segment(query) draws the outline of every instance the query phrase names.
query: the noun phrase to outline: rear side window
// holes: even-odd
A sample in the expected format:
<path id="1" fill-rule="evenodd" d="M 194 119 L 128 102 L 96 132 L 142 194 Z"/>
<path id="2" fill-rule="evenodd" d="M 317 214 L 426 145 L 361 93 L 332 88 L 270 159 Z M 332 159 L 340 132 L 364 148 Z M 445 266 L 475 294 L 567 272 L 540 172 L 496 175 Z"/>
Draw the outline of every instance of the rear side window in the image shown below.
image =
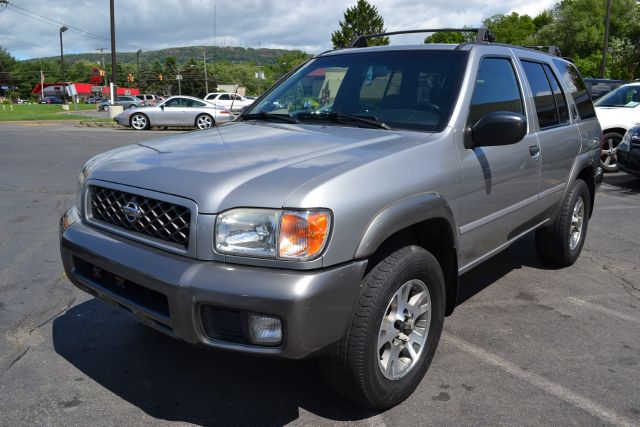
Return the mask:
<path id="1" fill-rule="evenodd" d="M 512 112 L 524 114 L 523 103 L 520 89 L 518 84 L 513 66 L 509 58 L 483 58 L 480 63 L 473 95 L 470 108 L 469 123 L 471 125 L 475 124 L 481 118 L 490 113 L 500 111 Z"/>
<path id="2" fill-rule="evenodd" d="M 561 124 L 569 122 L 569 115 L 568 108 L 565 97 L 564 93 L 557 78 L 551 68 L 548 64 L 544 64 L 543 66 L 548 80 L 551 86 L 558 111 L 560 122 Z"/>
<path id="3" fill-rule="evenodd" d="M 548 80 L 544 70 L 542 64 L 528 61 L 522 61 L 522 63 L 525 73 L 533 94 L 539 125 L 541 129 L 559 125 L 560 124 L 558 112 L 552 91 Z"/>
<path id="4" fill-rule="evenodd" d="M 554 63 L 560 72 L 562 80 L 566 85 L 577 107 L 579 115 L 582 119 L 587 119 L 595 117 L 595 112 L 590 95 L 582 78 L 579 72 L 575 66 L 571 64 L 558 59 L 553 59 Z"/>

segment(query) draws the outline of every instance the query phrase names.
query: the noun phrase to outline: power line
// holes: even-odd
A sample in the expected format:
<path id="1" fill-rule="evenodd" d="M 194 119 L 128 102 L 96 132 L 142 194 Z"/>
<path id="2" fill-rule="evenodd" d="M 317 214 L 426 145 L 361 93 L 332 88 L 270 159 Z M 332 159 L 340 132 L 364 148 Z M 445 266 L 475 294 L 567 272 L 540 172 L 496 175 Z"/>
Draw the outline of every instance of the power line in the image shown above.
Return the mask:
<path id="1" fill-rule="evenodd" d="M 84 34 L 92 38 L 110 42 L 110 38 L 99 35 L 86 30 L 42 15 L 17 5 L 11 1 L 6 1 L 12 12 L 28 17 L 53 26 L 66 26 L 70 29 Z M 137 49 L 142 49 L 141 47 L 121 41 L 116 41 L 117 44 Z"/>
<path id="2" fill-rule="evenodd" d="M 53 52 L 57 54 L 59 52 L 58 51 L 51 48 L 40 46 L 27 42 L 15 39 L 11 37 L 5 36 L 3 37 L 6 39 L 11 40 L 17 43 L 19 43 L 31 46 L 36 48 Z"/>

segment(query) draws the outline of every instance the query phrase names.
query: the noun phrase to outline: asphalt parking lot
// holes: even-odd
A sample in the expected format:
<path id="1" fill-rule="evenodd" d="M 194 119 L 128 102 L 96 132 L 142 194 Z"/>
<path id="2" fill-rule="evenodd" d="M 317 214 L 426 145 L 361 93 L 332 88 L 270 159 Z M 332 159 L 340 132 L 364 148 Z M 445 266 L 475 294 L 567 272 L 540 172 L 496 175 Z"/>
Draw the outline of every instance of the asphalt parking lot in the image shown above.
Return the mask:
<path id="1" fill-rule="evenodd" d="M 192 347 L 173 340 L 137 323 L 134 319 L 73 288 L 63 275 L 58 248 L 58 220 L 66 208 L 74 204 L 78 170 L 89 157 L 107 149 L 177 132 L 75 128 L 67 123 L 48 125 L 0 125 L 0 425 L 162 425 L 175 424 L 218 425 L 334 425 L 344 423 L 381 426 L 456 425 L 640 425 L 640 180 L 621 173 L 607 176 L 595 206 L 582 256 L 574 266 L 559 270 L 548 269 L 539 262 L 529 237 L 462 277 L 463 299 L 453 315 L 445 320 L 445 331 L 429 373 L 411 398 L 385 413 L 371 413 L 335 396 L 321 380 L 313 361 L 290 362 L 244 356 Z"/>

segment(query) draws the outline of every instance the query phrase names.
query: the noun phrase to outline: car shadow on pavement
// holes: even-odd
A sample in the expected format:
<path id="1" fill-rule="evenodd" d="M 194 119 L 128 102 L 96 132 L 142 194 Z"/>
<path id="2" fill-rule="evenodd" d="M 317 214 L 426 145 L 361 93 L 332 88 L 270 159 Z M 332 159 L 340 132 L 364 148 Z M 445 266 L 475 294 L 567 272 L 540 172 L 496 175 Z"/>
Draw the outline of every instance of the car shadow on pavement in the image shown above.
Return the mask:
<path id="1" fill-rule="evenodd" d="M 530 233 L 521 239 L 513 243 L 509 248 L 487 260 L 471 270 L 460 276 L 459 287 L 456 305 L 460 305 L 485 289 L 512 271 L 523 267 L 524 266 L 539 269 L 555 269 L 557 268 L 543 263 L 536 253 L 534 233 Z"/>
<path id="2" fill-rule="evenodd" d="M 604 180 L 606 184 L 616 187 L 623 195 L 633 195 L 640 194 L 640 178 L 634 176 L 629 174 L 623 173 L 616 174 L 606 174 Z"/>
<path id="3" fill-rule="evenodd" d="M 111 392 L 157 419 L 186 422 L 202 425 L 283 425 L 300 418 L 300 409 L 337 421 L 358 420 L 373 416 L 374 412 L 362 409 L 335 394 L 323 381 L 318 371 L 316 360 L 290 361 L 249 356 L 197 347 L 173 339 L 140 324 L 127 314 L 118 311 L 93 298 L 74 307 L 53 322 L 53 340 L 55 351 L 83 373 Z"/>

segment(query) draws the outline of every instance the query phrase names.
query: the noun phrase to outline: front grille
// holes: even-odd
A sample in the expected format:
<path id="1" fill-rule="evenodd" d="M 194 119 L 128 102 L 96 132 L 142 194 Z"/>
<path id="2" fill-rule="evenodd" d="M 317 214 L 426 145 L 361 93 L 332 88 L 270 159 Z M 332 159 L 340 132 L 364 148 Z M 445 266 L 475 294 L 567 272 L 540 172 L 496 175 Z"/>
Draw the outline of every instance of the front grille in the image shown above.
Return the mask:
<path id="1" fill-rule="evenodd" d="M 134 194 L 108 188 L 91 185 L 89 189 L 89 196 L 92 219 L 96 220 L 121 229 L 177 245 L 187 250 L 189 242 L 191 212 L 187 207 Z"/>

